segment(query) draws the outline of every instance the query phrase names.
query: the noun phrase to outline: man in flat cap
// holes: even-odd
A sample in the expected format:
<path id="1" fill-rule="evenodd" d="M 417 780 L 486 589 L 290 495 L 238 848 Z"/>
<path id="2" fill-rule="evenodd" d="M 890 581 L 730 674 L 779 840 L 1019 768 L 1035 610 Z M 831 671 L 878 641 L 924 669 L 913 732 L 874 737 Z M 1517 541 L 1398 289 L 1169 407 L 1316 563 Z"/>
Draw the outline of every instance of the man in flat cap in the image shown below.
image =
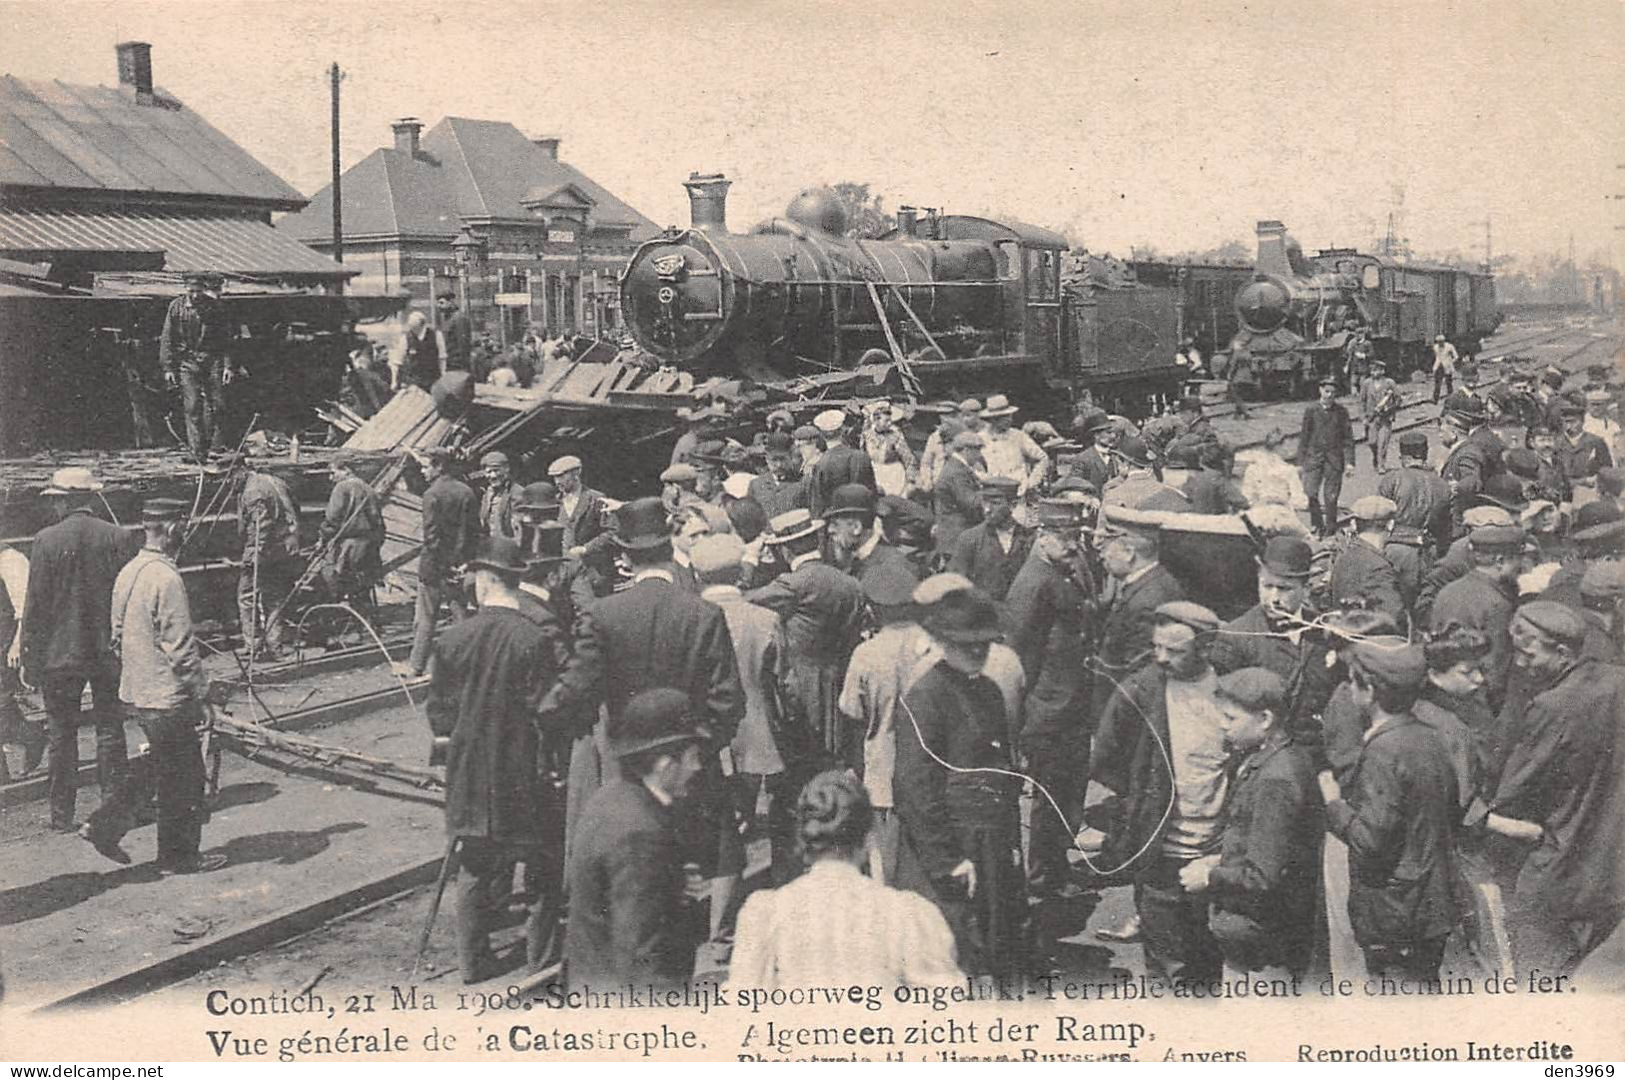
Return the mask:
<path id="1" fill-rule="evenodd" d="M 1483 636 L 1490 647 L 1484 662 L 1485 691 L 1492 707 L 1498 709 L 1505 693 L 1510 659 L 1508 630 L 1517 601 L 1516 582 L 1522 570 L 1524 531 L 1516 526 L 1486 526 L 1474 529 L 1469 538 L 1474 570 L 1442 587 L 1430 610 L 1430 625 L 1433 635 L 1443 634 L 1452 626 L 1463 626 Z"/>
<path id="2" fill-rule="evenodd" d="M 128 754 L 118 701 L 119 665 L 109 646 L 110 600 L 116 576 L 136 550 L 128 534 L 96 515 L 103 486 L 87 468 L 69 467 L 57 470 L 44 492 L 61 519 L 37 533 L 32 550 L 19 647 L 19 665 L 22 682 L 41 689 L 49 722 L 50 757 L 49 788 L 51 827 L 59 832 L 73 832 L 78 760 L 77 742 L 83 690 L 90 686 L 96 733 L 97 780 L 103 800 L 111 798 L 122 786 Z"/>
<path id="3" fill-rule="evenodd" d="M 195 461 L 205 463 L 210 453 L 224 448 L 219 427 L 226 411 L 226 388 L 237 374 L 228 353 L 233 334 L 225 307 L 211 289 L 216 283 L 211 274 L 193 273 L 185 275 L 186 292 L 169 303 L 160 337 L 159 360 L 168 389 L 182 391 L 188 443 Z"/>
<path id="4" fill-rule="evenodd" d="M 1372 362 L 1372 375 L 1357 386 L 1366 432 L 1366 439 L 1371 448 L 1373 465 L 1379 473 L 1385 471 L 1389 445 L 1392 435 L 1394 417 L 1402 403 L 1398 385 L 1387 374 L 1385 362 L 1379 359 Z"/>
<path id="5" fill-rule="evenodd" d="M 1490 479 L 1504 472 L 1504 444 L 1487 423 L 1487 415 L 1482 400 L 1462 394 L 1451 394 L 1443 401 L 1440 431 L 1441 441 L 1449 451 L 1438 472 L 1451 489 L 1453 530 L 1459 535 L 1462 530 L 1462 517 L 1466 510 L 1474 505 Z"/>
<path id="6" fill-rule="evenodd" d="M 558 520 L 564 525 L 564 549 L 568 552 L 585 547 L 606 533 L 608 513 L 603 493 L 584 485 L 582 459 L 573 455 L 566 455 L 554 460 L 548 467 L 548 475 L 559 493 L 560 503 Z"/>
<path id="7" fill-rule="evenodd" d="M 1518 715 L 1501 714 L 1500 726 L 1512 735 L 1484 826 L 1514 843 L 1504 854 L 1502 872 L 1515 882 L 1507 908 L 1514 958 L 1520 973 L 1571 974 L 1618 926 L 1625 912 L 1625 785 L 1620 764 L 1625 748 L 1620 719 L 1625 713 L 1625 670 L 1582 655 L 1586 631 L 1584 619 L 1568 605 L 1536 600 L 1519 608 L 1511 630 L 1515 661 L 1527 676 L 1534 696 Z"/>
<path id="8" fill-rule="evenodd" d="M 1521 493 L 1521 485 L 1511 475 L 1503 474 L 1491 480 L 1488 490 L 1479 495 L 1480 504 L 1463 513 L 1463 523 L 1466 533 L 1451 543 L 1442 554 L 1437 554 L 1422 576 L 1422 586 L 1412 606 L 1412 619 L 1419 625 L 1430 623 L 1432 606 L 1444 586 L 1472 571 L 1474 564 L 1470 541 L 1471 531 L 1485 525 L 1514 526 L 1519 524 L 1528 505 Z M 1491 501 L 1491 492 L 1499 492 L 1494 496 L 1502 501 Z"/>
<path id="9" fill-rule="evenodd" d="M 319 530 L 325 556 L 319 571 L 330 596 L 350 603 L 370 619 L 374 586 L 382 574 L 381 549 L 386 533 L 381 507 L 376 491 L 356 473 L 354 461 L 341 454 L 332 459 L 331 474 L 334 481 Z"/>
<path id="10" fill-rule="evenodd" d="M 1347 411 L 1336 399 L 1337 385 L 1336 375 L 1326 374 L 1319 381 L 1319 399 L 1305 409 L 1298 445 L 1298 463 L 1308 501 L 1309 516 L 1313 530 L 1322 537 L 1335 533 L 1338 517 L 1338 503 L 1345 471 L 1353 469 L 1355 449 L 1351 420 Z"/>
<path id="11" fill-rule="evenodd" d="M 824 561 L 820 548 L 825 523 L 805 510 L 793 510 L 772 520 L 767 544 L 777 552 L 785 571 L 766 585 L 746 593 L 747 600 L 775 612 L 782 623 L 785 641 L 783 685 L 788 725 L 799 744 L 792 749 L 798 760 L 853 760 L 858 734 L 842 730 L 837 704 L 847 659 L 861 638 L 865 602 L 859 582 Z"/>
<path id="12" fill-rule="evenodd" d="M 489 899 L 518 859 L 530 864 L 558 863 L 551 872 L 534 875 L 539 882 L 556 883 L 562 866 L 563 821 L 538 769 L 544 738 L 567 741 L 577 730 L 564 722 L 543 723 L 539 715 L 542 700 L 557 676 L 557 630 L 524 616 L 518 589 L 527 567 L 518 544 L 507 538 L 484 537 L 468 559 L 478 611 L 448 630 L 435 644 L 427 714 L 433 735 L 450 740 L 446 765 L 446 823 L 448 839 L 457 846 L 460 872 L 455 890 L 458 957 L 464 983 L 478 982 L 495 974 L 488 941 L 490 925 Z M 558 914 L 556 889 L 546 888 L 532 906 L 526 928 L 527 962 L 534 966 L 546 961 Z"/>
<path id="13" fill-rule="evenodd" d="M 958 537 L 964 530 L 981 521 L 984 513 L 978 477 L 981 472 L 982 460 L 980 454 L 983 437 L 980 433 L 966 430 L 958 433 L 953 438 L 948 459 L 943 465 L 932 493 L 936 519 L 935 532 L 936 554 L 944 564 L 956 552 Z"/>
<path id="14" fill-rule="evenodd" d="M 1587 567 L 1580 585 L 1580 609 L 1589 623 L 1584 656 L 1616 664 L 1625 663 L 1625 565 L 1614 560 Z"/>
<path id="15" fill-rule="evenodd" d="M 1407 610 L 1399 590 L 1397 572 L 1385 555 L 1388 536 L 1397 507 L 1393 501 L 1378 495 L 1369 495 L 1356 500 L 1353 507 L 1354 534 L 1338 554 L 1332 565 L 1329 587 L 1332 608 L 1342 610 L 1354 609 L 1377 610 L 1389 615 L 1399 627 L 1404 627 Z"/>
<path id="16" fill-rule="evenodd" d="M 664 987 L 685 984 L 692 976 L 699 933 L 683 915 L 684 873 L 679 811 L 701 778 L 708 755 L 708 732 L 697 722 L 689 695 L 675 688 L 657 687 L 635 694 L 627 702 L 616 734 L 611 740 L 610 780 L 588 801 L 569 859 L 569 917 L 565 943 L 565 983 L 573 989 L 617 990 L 627 985 Z"/>
<path id="17" fill-rule="evenodd" d="M 456 571 L 472 554 L 481 531 L 480 496 L 457 475 L 461 464 L 453 451 L 437 446 L 425 454 L 428 486 L 422 497 L 422 550 L 418 559 L 418 586 L 415 606 L 413 642 L 408 660 L 396 666 L 399 673 L 408 678 L 423 677 L 431 655 L 439 609 L 445 602 L 455 622 L 464 616 L 465 608 Z"/>
<path id="18" fill-rule="evenodd" d="M 1225 747 L 1237 765 L 1227 808 L 1221 850 L 1188 863 L 1179 874 L 1186 891 L 1206 895 L 1212 906 L 1208 923 L 1223 953 L 1228 976 L 1259 972 L 1263 977 L 1302 976 L 1309 967 L 1315 941 L 1317 878 L 1325 825 L 1311 752 L 1295 742 L 1282 720 L 1287 691 L 1278 675 L 1264 668 L 1247 667 L 1220 677 L 1217 690 Z"/>
<path id="19" fill-rule="evenodd" d="M 1220 850 L 1225 810 L 1231 783 L 1217 691 L 1218 677 L 1209 662 L 1209 650 L 1220 621 L 1208 608 L 1178 599 L 1155 609 L 1151 643 L 1153 660 L 1113 687 L 1101 716 L 1090 759 L 1091 776 L 1116 796 L 1097 863 L 1102 873 L 1124 872 L 1134 881 L 1134 897 L 1148 974 L 1170 981 L 1208 981 L 1219 976 L 1223 958 L 1209 926 L 1206 895 L 1188 891 L 1180 878 L 1185 866 Z"/>
<path id="20" fill-rule="evenodd" d="M 110 647 L 120 660 L 119 694 L 126 716 L 139 722 L 151 748 L 151 764 L 158 806 L 156 867 L 166 875 L 205 872 L 221 868 L 227 861 L 223 854 L 200 855 L 206 776 L 198 732 L 206 721 L 208 683 L 194 634 L 189 599 L 175 559 L 183 539 L 187 504 L 179 500 L 153 499 L 142 507 L 144 546 L 120 571 L 111 591 Z M 104 802 L 80 830 L 80 834 L 105 855 L 123 864 L 131 861 L 119 843 L 136 822 L 135 791 L 131 785 Z"/>
<path id="21" fill-rule="evenodd" d="M 238 501 L 238 536 L 243 546 L 237 591 L 237 603 L 244 646 L 250 657 L 268 658 L 279 653 L 283 632 L 282 610 L 299 576 L 298 558 L 300 550 L 299 511 L 286 480 L 268 471 L 255 468 L 241 457 L 245 473 Z"/>
<path id="22" fill-rule="evenodd" d="M 847 414 L 832 408 L 818 414 L 813 421 L 823 441 L 823 450 L 809 477 L 807 507 L 815 518 L 821 516 L 837 488 L 847 483 L 859 483 L 872 490 L 878 490 L 873 465 L 866 453 L 851 445 L 848 439 L 849 424 Z"/>
<path id="23" fill-rule="evenodd" d="M 668 514 L 674 513 L 681 507 L 689 503 L 702 501 L 696 491 L 699 473 L 695 467 L 686 460 L 671 465 L 661 472 L 659 479 L 662 484 L 661 500 Z"/>
<path id="24" fill-rule="evenodd" d="M 1016 502 L 1020 495 L 1020 482 L 1012 478 L 989 473 L 981 476 L 980 491 L 983 508 L 983 520 L 965 529 L 957 538 L 947 569 L 966 577 L 998 604 L 1002 604 L 1017 573 L 1026 562 L 1033 543 L 1033 531 L 1016 522 L 1013 515 Z"/>
<path id="25" fill-rule="evenodd" d="M 1007 974 L 1024 969 L 1021 941 L 1025 927 L 1025 892 L 1015 857 L 1019 849 L 1019 780 L 992 770 L 1010 770 L 1013 765 L 1005 706 L 998 686 L 983 673 L 991 645 L 1000 635 L 998 614 L 991 600 L 972 587 L 941 592 L 934 577 L 919 584 L 914 595 L 922 610 L 922 624 L 935 646 L 935 659 L 905 692 L 894 719 L 897 737 L 893 792 L 903 835 L 897 883 L 936 902 L 955 933 L 961 966 L 971 974 Z"/>
<path id="26" fill-rule="evenodd" d="M 1084 525 L 1084 506 L 1069 499 L 1045 499 L 1040 505 L 1039 523 L 1031 557 L 1023 563 L 1008 592 L 1005 607 L 1006 639 L 1019 655 L 1027 684 L 1018 747 L 1029 773 L 1046 788 L 1059 805 L 1063 821 L 1044 798 L 1034 807 L 1028 863 L 1030 886 L 1057 894 L 1064 890 L 1071 876 L 1066 853 L 1081 821 L 1088 769 L 1089 742 L 1093 733 L 1085 626 L 1092 596 L 1084 587 L 1076 570 Z"/>
<path id="27" fill-rule="evenodd" d="M 1258 603 L 1224 626 L 1211 649 L 1211 663 L 1222 674 L 1253 667 L 1271 670 L 1283 683 L 1285 698 L 1278 717 L 1300 746 L 1318 748 L 1321 742 L 1319 718 L 1336 685 L 1326 663 L 1327 647 L 1325 633 L 1315 626 L 1321 616 L 1310 598 L 1310 581 L 1313 571 L 1313 549 L 1302 537 L 1282 535 L 1270 538 L 1258 559 L 1257 578 Z"/>
<path id="28" fill-rule="evenodd" d="M 767 469 L 750 480 L 748 495 L 759 503 L 768 519 L 806 504 L 805 483 L 800 471 L 800 460 L 795 450 L 795 444 L 790 432 L 776 431 L 767 435 L 765 442 Z"/>
<path id="29" fill-rule="evenodd" d="M 1329 769 L 1318 775 L 1330 832 L 1347 844 L 1350 876 L 1348 913 L 1369 974 L 1429 981 L 1437 979 L 1446 941 L 1459 922 L 1455 845 L 1460 811 L 1456 777 L 1444 749 L 1431 728 L 1417 719 L 1412 710 L 1425 682 L 1427 667 L 1423 649 L 1396 636 L 1378 636 L 1355 642 L 1349 651 L 1352 701 L 1365 720 L 1365 735 L 1351 789 L 1345 794 Z"/>

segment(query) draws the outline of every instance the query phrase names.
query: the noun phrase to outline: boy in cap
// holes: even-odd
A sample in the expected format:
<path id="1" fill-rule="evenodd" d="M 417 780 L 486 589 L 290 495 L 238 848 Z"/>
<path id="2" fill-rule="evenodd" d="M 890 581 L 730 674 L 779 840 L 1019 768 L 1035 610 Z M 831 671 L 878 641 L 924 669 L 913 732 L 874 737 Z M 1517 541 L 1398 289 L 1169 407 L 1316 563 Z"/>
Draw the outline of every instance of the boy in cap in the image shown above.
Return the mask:
<path id="1" fill-rule="evenodd" d="M 1516 526 L 1484 526 L 1473 530 L 1469 539 L 1474 570 L 1442 587 L 1430 609 L 1431 632 L 1437 636 L 1458 625 L 1482 634 L 1490 647 L 1484 663 L 1485 690 L 1492 708 L 1499 708 L 1506 688 L 1510 645 L 1508 630 L 1517 601 L 1516 582 L 1522 571 L 1524 531 Z"/>
<path id="2" fill-rule="evenodd" d="M 1625 785 L 1619 765 L 1625 746 L 1619 717 L 1625 716 L 1625 670 L 1582 655 L 1586 631 L 1583 617 L 1566 605 L 1537 600 L 1519 607 L 1511 632 L 1517 665 L 1529 678 L 1533 697 L 1517 715 L 1502 715 L 1502 727 L 1515 733 L 1490 802 L 1486 828 L 1514 843 L 1504 851 L 1502 874 L 1517 881 L 1506 908 L 1514 958 L 1520 973 L 1572 974 L 1585 958 L 1614 932 L 1625 913 L 1625 859 L 1620 822 L 1625 819 Z"/>
<path id="3" fill-rule="evenodd" d="M 1390 616 L 1398 626 L 1404 627 L 1407 610 L 1400 593 L 1397 572 L 1385 555 L 1388 536 L 1397 507 L 1393 501 L 1378 495 L 1370 495 L 1357 499 L 1353 507 L 1354 535 L 1336 556 L 1331 569 L 1329 585 L 1331 605 L 1334 609 L 1360 609 L 1380 611 Z"/>
<path id="4" fill-rule="evenodd" d="M 1014 518 L 1015 503 L 1020 494 L 1020 482 L 1009 477 L 988 473 L 981 478 L 982 521 L 965 529 L 957 537 L 948 569 L 966 577 L 997 603 L 1002 603 L 1017 573 L 1026 562 L 1033 543 L 1033 531 L 1017 523 Z"/>
<path id="5" fill-rule="evenodd" d="M 544 724 L 537 719 L 542 699 L 558 675 L 558 632 L 523 615 L 518 587 L 527 569 L 521 550 L 511 539 L 486 537 L 468 559 L 478 611 L 447 631 L 436 643 L 426 712 L 434 736 L 451 739 L 446 765 L 446 827 L 449 841 L 459 849 L 460 870 L 455 890 L 458 957 L 464 983 L 478 982 L 494 974 L 489 946 L 489 899 L 517 859 L 537 866 L 561 861 L 564 822 L 538 768 L 545 737 L 566 739 L 576 732 L 565 724 Z M 532 907 L 526 927 L 527 962 L 534 967 L 546 959 L 557 917 L 557 889 L 545 888 Z M 535 881 L 557 883 L 558 868 L 534 875 Z"/>
<path id="6" fill-rule="evenodd" d="M 935 646 L 937 659 L 905 691 L 896 715 L 897 755 L 893 791 L 906 852 L 897 883 L 936 902 L 955 933 L 961 964 L 969 974 L 1011 973 L 1022 969 L 1021 941 L 1025 922 L 1025 893 L 1014 855 L 1019 849 L 1019 782 L 1010 776 L 982 770 L 1011 770 L 1012 763 L 1005 707 L 998 687 L 983 673 L 991 643 L 1000 636 L 997 613 L 991 600 L 973 588 L 941 593 L 928 578 L 914 592 L 923 612 L 922 624 Z"/>
<path id="7" fill-rule="evenodd" d="M 690 697 L 680 690 L 661 686 L 638 693 L 627 702 L 619 729 L 609 742 L 614 758 L 607 767 L 612 776 L 587 804 L 569 858 L 569 915 L 565 946 L 564 982 L 571 988 L 611 992 L 627 985 L 665 987 L 686 984 L 692 976 L 699 935 L 684 914 L 684 873 L 678 811 L 704 774 L 709 733 L 695 720 Z"/>
<path id="8" fill-rule="evenodd" d="M 1425 982 L 1437 979 L 1446 941 L 1459 922 L 1455 847 L 1459 805 L 1456 778 L 1442 745 L 1428 726 L 1417 720 L 1412 711 L 1427 675 L 1423 649 L 1392 635 L 1356 641 L 1350 650 L 1350 684 L 1353 703 L 1365 720 L 1365 733 L 1351 790 L 1345 794 L 1329 769 L 1318 774 L 1330 832 L 1347 844 L 1350 870 L 1348 914 L 1370 976 L 1396 976 Z"/>
<path id="9" fill-rule="evenodd" d="M 1304 411 L 1298 446 L 1298 463 L 1306 493 L 1311 526 L 1318 536 L 1326 537 L 1335 532 L 1344 473 L 1353 470 L 1355 449 L 1351 420 L 1347 411 L 1336 399 L 1337 383 L 1335 374 L 1322 375 L 1319 384 L 1319 398 Z"/>
<path id="10" fill-rule="evenodd" d="M 1077 570 L 1084 524 L 1084 504 L 1066 499 L 1045 499 L 1039 506 L 1039 524 L 1031 555 L 1017 573 L 1006 597 L 1005 616 L 1009 644 L 1018 652 L 1029 690 L 1023 702 L 1019 749 L 1027 769 L 1059 805 L 1059 814 L 1043 797 L 1034 805 L 1028 863 L 1029 884 L 1058 894 L 1066 888 L 1070 874 L 1066 853 L 1082 815 L 1093 717 L 1089 713 L 1088 653 L 1085 635 L 1092 593 L 1084 587 Z"/>
<path id="11" fill-rule="evenodd" d="M 846 437 L 848 424 L 847 414 L 838 410 L 830 409 L 818 414 L 813 421 L 822 439 L 824 448 L 810 474 L 807 505 L 813 517 L 821 517 L 836 489 L 845 484 L 858 483 L 872 490 L 878 490 L 873 465 L 867 454 L 849 444 Z"/>
<path id="12" fill-rule="evenodd" d="M 119 696 L 127 716 L 138 721 L 149 742 L 158 806 L 156 867 L 165 875 L 212 871 L 226 864 L 225 855 L 199 855 L 204 814 L 205 768 L 197 733 L 205 718 L 208 686 L 193 629 L 189 600 L 175 558 L 184 535 L 186 504 L 178 500 L 154 499 L 144 505 L 142 515 L 145 545 L 120 571 L 111 591 L 111 650 L 120 659 Z M 135 822 L 135 791 L 123 788 L 94 812 L 79 833 L 102 853 L 120 863 L 131 862 L 119 843 Z"/>
<path id="13" fill-rule="evenodd" d="M 876 816 L 871 853 L 871 876 L 891 886 L 897 881 L 899 830 L 893 792 L 897 747 L 895 711 L 920 657 L 921 632 L 912 595 L 918 582 L 907 564 L 883 564 L 863 579 L 864 593 L 879 628 L 855 649 L 847 666 L 838 703 L 839 711 L 853 730 L 863 732 L 861 775 Z"/>
<path id="14" fill-rule="evenodd" d="M 1204 982 L 1219 976 L 1223 958 L 1208 924 L 1207 897 L 1187 890 L 1180 876 L 1187 865 L 1220 850 L 1225 809 L 1231 782 L 1224 745 L 1223 717 L 1217 698 L 1217 678 L 1208 657 L 1220 621 L 1209 609 L 1181 599 L 1158 606 L 1152 630 L 1152 661 L 1112 687 L 1092 748 L 1091 777 L 1117 796 L 1101 851 L 1102 873 L 1126 872 L 1132 879 L 1147 973 L 1170 981 Z"/>
<path id="15" fill-rule="evenodd" d="M 746 599 L 778 614 L 784 630 L 784 685 L 787 725 L 796 735 L 796 745 L 788 750 L 799 760 L 853 760 L 856 733 L 841 730 L 837 703 L 846 661 L 860 639 L 864 614 L 864 593 L 855 579 L 824 562 L 820 546 L 825 523 L 804 510 L 793 510 L 772 520 L 767 544 L 777 549 L 786 571 L 769 583 L 746 594 Z"/>
<path id="16" fill-rule="evenodd" d="M 1179 876 L 1186 891 L 1206 895 L 1212 904 L 1209 925 L 1221 949 L 1228 978 L 1258 971 L 1263 977 L 1302 976 L 1309 967 L 1315 939 L 1317 878 L 1324 823 L 1311 753 L 1295 742 L 1283 722 L 1286 693 L 1280 677 L 1268 670 L 1252 666 L 1222 676 L 1216 685 L 1225 747 L 1236 766 L 1220 850 L 1185 865 Z"/>
<path id="17" fill-rule="evenodd" d="M 122 787 L 128 751 L 118 702 L 120 669 L 109 643 L 111 593 L 121 568 L 133 554 L 131 539 L 124 531 L 94 515 L 103 486 L 86 467 L 57 469 L 43 494 L 51 498 L 61 520 L 37 533 L 32 550 L 19 647 L 19 666 L 22 682 L 41 689 L 49 722 L 51 827 L 60 832 L 73 832 L 81 698 L 87 683 L 91 689 L 96 734 L 97 778 L 103 800 L 110 799 Z"/>

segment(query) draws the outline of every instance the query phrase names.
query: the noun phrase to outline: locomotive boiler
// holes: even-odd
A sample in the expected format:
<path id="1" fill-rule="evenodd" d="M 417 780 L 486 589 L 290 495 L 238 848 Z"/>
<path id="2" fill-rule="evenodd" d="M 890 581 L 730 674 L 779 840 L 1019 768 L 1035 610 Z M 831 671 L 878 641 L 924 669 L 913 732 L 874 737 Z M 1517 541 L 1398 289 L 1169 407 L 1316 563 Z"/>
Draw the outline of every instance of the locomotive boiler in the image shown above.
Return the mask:
<path id="1" fill-rule="evenodd" d="M 1463 355 L 1474 355 L 1499 323 L 1492 276 L 1451 267 L 1401 262 L 1348 249 L 1325 249 L 1308 258 L 1279 221 L 1262 221 L 1257 224 L 1258 254 L 1254 278 L 1237 293 L 1235 303 L 1239 329 L 1231 344 L 1226 373 L 1233 383 L 1253 394 L 1270 395 L 1277 390 L 1301 396 L 1327 371 L 1343 376 L 1356 334 L 1369 340 L 1369 355 L 1386 363 L 1390 374 L 1401 378 L 1428 365 L 1429 347 L 1438 334 L 1451 341 Z"/>
<path id="2" fill-rule="evenodd" d="M 877 240 L 848 237 L 845 209 L 831 192 L 809 190 L 792 201 L 785 214 L 742 234 L 727 230 L 725 177 L 694 175 L 687 181 L 692 225 L 649 240 L 636 251 L 621 280 L 622 311 L 635 342 L 665 363 L 698 373 L 747 375 L 762 381 L 781 381 L 836 371 L 873 369 L 878 381 L 894 379 L 900 392 L 915 396 L 998 389 L 1015 397 L 1054 402 L 1056 390 L 1074 391 L 1080 370 L 1064 361 L 1061 256 L 1068 246 L 1062 236 L 1037 227 L 976 217 L 901 209 L 896 228 Z"/>

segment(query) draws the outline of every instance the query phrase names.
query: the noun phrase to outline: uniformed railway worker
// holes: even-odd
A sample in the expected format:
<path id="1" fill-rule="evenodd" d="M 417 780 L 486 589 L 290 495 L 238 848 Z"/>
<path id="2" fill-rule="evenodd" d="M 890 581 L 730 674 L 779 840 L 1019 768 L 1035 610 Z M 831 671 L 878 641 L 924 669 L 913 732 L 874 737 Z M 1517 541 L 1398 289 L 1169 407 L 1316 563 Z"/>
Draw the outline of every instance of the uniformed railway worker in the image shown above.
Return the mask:
<path id="1" fill-rule="evenodd" d="M 1016 575 L 1027 560 L 1033 544 L 1033 530 L 1017 522 L 1014 516 L 1015 504 L 1021 493 L 1020 481 L 1010 477 L 989 473 L 982 476 L 980 488 L 984 519 L 965 529 L 956 539 L 948 569 L 964 576 L 998 604 L 1002 604 Z"/>
<path id="2" fill-rule="evenodd" d="M 1469 538 L 1474 569 L 1441 589 L 1431 609 L 1431 628 L 1434 635 L 1444 634 L 1453 626 L 1465 627 L 1483 636 L 1490 648 L 1484 662 L 1485 691 L 1493 708 L 1499 708 L 1506 689 L 1510 660 L 1509 627 L 1517 599 L 1515 582 L 1522 569 L 1523 529 L 1511 526 L 1487 526 L 1475 529 Z"/>
<path id="3" fill-rule="evenodd" d="M 1406 609 L 1399 590 L 1397 572 L 1384 553 L 1396 506 L 1392 501 L 1377 494 L 1358 499 L 1353 506 L 1354 534 L 1334 560 L 1330 577 L 1331 606 L 1336 609 L 1359 609 L 1381 611 L 1403 628 L 1406 618 Z"/>
<path id="4" fill-rule="evenodd" d="M 1461 532 L 1463 513 L 1476 503 L 1477 497 L 1491 478 L 1504 472 L 1503 455 L 1504 445 L 1487 423 L 1487 416 L 1482 400 L 1461 394 L 1450 394 L 1442 405 L 1441 438 L 1450 451 L 1440 470 L 1440 475 L 1450 486 L 1452 502 L 1452 517 L 1456 534 Z"/>

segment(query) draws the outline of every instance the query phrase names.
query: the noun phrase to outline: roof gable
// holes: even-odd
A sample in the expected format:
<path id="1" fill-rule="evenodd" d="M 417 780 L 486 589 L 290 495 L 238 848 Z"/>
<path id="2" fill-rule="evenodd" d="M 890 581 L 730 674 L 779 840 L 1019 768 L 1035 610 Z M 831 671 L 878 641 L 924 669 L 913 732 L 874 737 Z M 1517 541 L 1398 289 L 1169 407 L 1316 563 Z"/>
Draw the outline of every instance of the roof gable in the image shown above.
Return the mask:
<path id="1" fill-rule="evenodd" d="M 138 102 L 133 92 L 122 88 L 71 85 L 57 81 L 27 81 L 8 75 L 0 77 L 0 186 L 15 189 L 201 197 L 270 208 L 297 208 L 306 202 L 302 195 L 192 110 L 160 89 L 151 105 Z"/>
<path id="2" fill-rule="evenodd" d="M 528 209 L 591 209 L 596 205 L 597 201 L 572 182 L 557 186 L 535 185 L 520 198 L 520 204 Z"/>

